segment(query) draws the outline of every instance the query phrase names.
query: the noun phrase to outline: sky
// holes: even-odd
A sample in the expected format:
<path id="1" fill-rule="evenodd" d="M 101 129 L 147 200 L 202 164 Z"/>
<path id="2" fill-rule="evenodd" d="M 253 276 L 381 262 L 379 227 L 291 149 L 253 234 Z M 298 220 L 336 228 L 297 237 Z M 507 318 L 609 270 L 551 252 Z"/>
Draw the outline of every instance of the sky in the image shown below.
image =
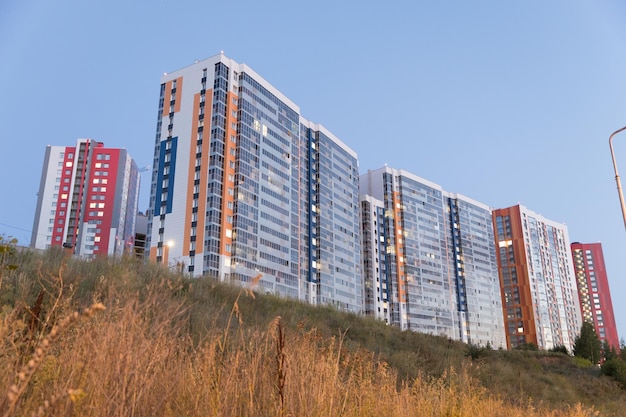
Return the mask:
<path id="1" fill-rule="evenodd" d="M 444 0 L 401 0 L 347 2 L 323 0 L 309 1 L 91 0 L 0 0 L 0 77 L 3 93 L 0 108 L 0 235 L 15 236 L 22 245 L 29 245 L 46 145 L 74 146 L 78 137 L 103 141 L 107 147 L 125 147 L 141 168 L 152 161 L 161 75 L 223 51 L 229 58 L 248 65 L 295 103 L 307 119 L 323 125 L 358 153 L 361 173 L 386 165 L 407 171 L 497 209 L 519 203 L 550 219 L 567 225 L 571 242 L 602 242 L 619 336 L 626 339 L 626 235 L 608 143 L 609 135 L 626 124 L 626 3 L 622 0 L 529 0 L 524 2 Z M 613 139 L 617 163 L 626 175 L 626 135 L 625 131 Z M 143 172 L 140 211 L 148 206 L 150 173 Z"/>

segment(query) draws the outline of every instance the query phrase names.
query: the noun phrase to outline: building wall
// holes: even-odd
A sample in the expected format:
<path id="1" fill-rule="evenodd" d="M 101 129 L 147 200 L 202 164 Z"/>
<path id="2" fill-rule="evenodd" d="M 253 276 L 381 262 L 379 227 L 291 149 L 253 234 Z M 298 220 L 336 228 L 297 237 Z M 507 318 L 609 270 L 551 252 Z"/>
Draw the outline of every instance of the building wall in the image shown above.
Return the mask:
<path id="1" fill-rule="evenodd" d="M 267 292 L 298 298 L 314 303 L 334 304 L 350 311 L 362 311 L 358 201 L 358 165 L 356 154 L 326 129 L 303 118 L 297 106 L 247 66 L 220 54 L 164 76 L 162 80 L 155 147 L 148 226 L 148 256 L 156 262 L 180 266 L 193 276 L 210 275 L 220 279 L 252 284 Z M 335 202 L 329 192 L 340 192 L 342 197 Z"/>
<path id="2" fill-rule="evenodd" d="M 571 256 L 569 238 L 566 226 L 543 217 L 520 205 L 507 208 L 495 210 L 493 215 L 502 290 L 502 299 L 508 347 L 512 348 L 531 342 L 541 349 L 550 349 L 557 346 L 564 346 L 571 352 L 582 323 Z"/>
<path id="3" fill-rule="evenodd" d="M 484 345 L 490 344 L 494 348 L 506 347 L 506 341 L 502 309 L 500 285 L 494 240 L 493 226 L 490 207 L 458 194 L 447 194 L 447 201 L 450 218 L 447 228 L 452 238 L 448 240 L 449 246 L 448 257 L 450 271 L 454 271 L 454 280 L 456 289 L 458 320 L 462 342 Z"/>
<path id="4" fill-rule="evenodd" d="M 131 248 L 134 234 L 134 216 L 136 211 L 139 186 L 138 168 L 124 150 L 104 147 L 103 143 L 88 139 L 78 139 L 75 147 L 48 146 L 46 150 L 31 242 L 31 246 L 38 249 L 44 249 L 55 245 L 71 247 L 74 254 L 88 258 L 99 255 L 120 255 Z"/>
<path id="5" fill-rule="evenodd" d="M 390 297 L 392 285 L 386 272 L 386 244 L 385 211 L 383 202 L 369 195 L 362 195 L 361 200 L 361 229 L 364 289 L 364 313 L 381 320 L 391 325 L 391 306 Z"/>
<path id="6" fill-rule="evenodd" d="M 360 177 L 363 224 L 366 294 L 371 294 L 366 299 L 367 312 L 386 320 L 385 307 L 389 310 L 388 322 L 405 329 L 445 336 L 471 343 L 501 347 L 505 344 L 499 286 L 491 220 L 490 208 L 463 196 L 444 192 L 440 186 L 405 171 L 385 167 L 375 171 L 370 171 Z M 385 208 L 381 216 L 377 211 L 378 207 Z"/>
<path id="7" fill-rule="evenodd" d="M 621 349 L 614 316 L 608 278 L 605 266 L 601 243 L 587 243 L 573 242 L 571 246 L 574 269 L 576 276 L 578 292 L 583 320 L 592 323 L 599 338 L 617 350 Z"/>

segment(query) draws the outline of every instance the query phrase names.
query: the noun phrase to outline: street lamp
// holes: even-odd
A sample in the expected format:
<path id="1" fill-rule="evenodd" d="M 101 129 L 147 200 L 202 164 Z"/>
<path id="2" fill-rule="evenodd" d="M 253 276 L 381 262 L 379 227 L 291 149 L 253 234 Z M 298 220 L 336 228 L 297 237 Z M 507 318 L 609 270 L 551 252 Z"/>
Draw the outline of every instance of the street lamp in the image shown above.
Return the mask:
<path id="1" fill-rule="evenodd" d="M 625 130 L 626 130 L 626 126 L 617 130 L 610 135 L 609 142 L 613 165 L 615 173 L 615 178 L 617 185 L 618 194 L 619 196 L 622 213 L 625 227 L 626 227 L 626 206 L 624 201 L 624 197 L 616 163 L 612 142 L 613 137 L 617 134 Z"/>

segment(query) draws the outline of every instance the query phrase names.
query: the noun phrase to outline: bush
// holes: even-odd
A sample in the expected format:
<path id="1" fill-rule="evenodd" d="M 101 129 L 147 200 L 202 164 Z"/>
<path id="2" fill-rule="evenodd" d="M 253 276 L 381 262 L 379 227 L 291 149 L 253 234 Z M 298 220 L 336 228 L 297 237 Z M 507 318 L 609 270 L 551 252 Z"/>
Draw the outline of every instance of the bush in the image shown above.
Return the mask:
<path id="1" fill-rule="evenodd" d="M 549 350 L 550 352 L 554 352 L 561 353 L 568 355 L 569 353 L 567 349 L 564 345 L 558 345 Z"/>
<path id="2" fill-rule="evenodd" d="M 611 377 L 622 385 L 622 387 L 626 389 L 626 362 L 622 360 L 617 359 L 613 359 L 607 361 L 602 364 L 601 369 L 603 374 Z"/>

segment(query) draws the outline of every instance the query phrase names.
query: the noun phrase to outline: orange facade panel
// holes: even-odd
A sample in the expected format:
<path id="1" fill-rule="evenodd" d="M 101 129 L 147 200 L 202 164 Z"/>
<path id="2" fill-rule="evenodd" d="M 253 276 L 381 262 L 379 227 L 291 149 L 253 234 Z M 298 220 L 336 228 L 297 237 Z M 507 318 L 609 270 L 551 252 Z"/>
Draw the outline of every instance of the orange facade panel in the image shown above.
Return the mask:
<path id="1" fill-rule="evenodd" d="M 167 117 L 169 113 L 170 109 L 171 94 L 172 82 L 173 81 L 169 81 L 165 83 L 164 102 L 162 114 L 162 117 Z"/>
<path id="2" fill-rule="evenodd" d="M 162 117 L 167 117 L 169 114 L 171 109 L 170 104 L 172 100 L 172 88 L 174 80 L 170 80 L 165 83 L 164 102 L 162 114 Z M 183 76 L 176 78 L 176 90 L 174 98 L 174 107 L 173 112 L 175 113 L 180 111 L 180 109 L 182 98 L 182 94 Z"/>
<path id="3" fill-rule="evenodd" d="M 524 336 L 525 343 L 538 344 L 537 334 L 531 290 L 528 262 L 526 255 L 526 247 L 524 241 L 524 233 L 519 205 L 507 208 L 494 210 L 492 216 L 494 228 L 494 234 L 501 290 L 501 297 L 507 345 L 509 349 L 518 345 L 517 341 L 511 340 L 513 336 L 519 337 Z M 509 218 L 510 232 L 503 230 L 503 235 L 499 235 L 497 224 L 497 217 Z M 516 279 L 505 280 L 504 271 L 511 271 L 514 267 Z M 512 294 L 519 296 L 518 300 L 515 296 L 511 301 Z"/>
<path id="4" fill-rule="evenodd" d="M 189 256 L 190 252 L 190 245 L 191 227 L 194 196 L 194 181 L 196 162 L 198 127 L 198 118 L 200 111 L 200 94 L 196 93 L 193 98 L 192 121 L 191 136 L 189 140 L 190 145 L 189 150 L 188 165 L 187 184 L 184 227 L 183 234 L 183 239 L 182 252 L 183 256 Z M 203 229 L 196 228 L 196 239 L 201 242 L 203 241 Z"/>
<path id="5" fill-rule="evenodd" d="M 149 253 L 149 260 L 153 262 L 156 262 L 157 254 L 157 248 L 158 247 L 154 246 L 150 248 Z"/>
<path id="6" fill-rule="evenodd" d="M 398 297 L 400 302 L 407 302 L 406 281 L 405 277 L 404 258 L 403 256 L 404 252 L 404 243 L 402 226 L 400 221 L 401 217 L 401 206 L 402 208 L 400 192 L 394 191 L 393 194 L 394 229 L 395 237 L 394 236 L 396 254 L 397 278 Z M 398 230 L 400 233 L 401 238 L 399 238 Z"/>
<path id="7" fill-rule="evenodd" d="M 174 110 L 175 113 L 180 111 L 180 108 L 182 100 L 181 97 L 182 97 L 183 77 L 181 76 L 176 79 L 176 88 Z"/>
<path id="8" fill-rule="evenodd" d="M 232 230 L 232 225 L 230 221 L 233 216 L 233 210 L 235 197 L 234 193 L 235 185 L 234 181 L 235 177 L 235 157 L 237 128 L 236 130 L 238 108 L 237 103 L 238 97 L 231 92 L 227 92 L 227 103 L 226 132 L 224 156 L 224 183 L 222 195 L 222 210 L 221 227 L 220 254 L 230 256 L 231 252 L 226 246 L 231 246 L 232 242 L 232 233 L 227 232 Z"/>
<path id="9" fill-rule="evenodd" d="M 204 245 L 204 237 L 206 221 L 206 212 L 208 180 L 209 153 L 210 149 L 210 141 L 208 137 L 205 137 L 202 142 L 201 149 L 202 154 L 201 159 L 200 181 L 198 204 L 198 210 L 197 229 L 202 238 L 201 240 L 197 240 L 197 244 Z M 213 89 L 206 90 L 205 98 L 205 109 L 212 109 L 212 105 Z M 205 121 L 204 132 L 210 132 L 210 119 L 205 117 Z"/>
<path id="10" fill-rule="evenodd" d="M 162 262 L 163 265 L 168 265 L 169 263 L 169 247 L 168 245 L 164 245 L 162 249 L 163 249 L 163 253 Z"/>
<path id="11" fill-rule="evenodd" d="M 183 232 L 183 256 L 189 256 L 191 248 L 191 227 L 193 215 L 193 208 L 194 196 L 196 189 L 195 181 L 198 177 L 198 184 L 197 190 L 196 237 L 196 245 L 203 245 L 205 234 L 208 175 L 209 151 L 210 140 L 207 138 L 203 138 L 198 149 L 198 140 L 199 136 L 198 129 L 201 123 L 204 127 L 203 132 L 210 132 L 210 119 L 205 119 L 201 122 L 199 121 L 201 102 L 201 93 L 194 94 L 194 100 L 192 116 L 192 124 L 189 155 L 187 186 L 187 196 L 185 212 L 185 228 Z M 207 109 L 212 109 L 212 90 L 206 90 L 204 108 Z M 200 170 L 196 172 L 197 158 L 198 151 L 200 154 Z"/>

